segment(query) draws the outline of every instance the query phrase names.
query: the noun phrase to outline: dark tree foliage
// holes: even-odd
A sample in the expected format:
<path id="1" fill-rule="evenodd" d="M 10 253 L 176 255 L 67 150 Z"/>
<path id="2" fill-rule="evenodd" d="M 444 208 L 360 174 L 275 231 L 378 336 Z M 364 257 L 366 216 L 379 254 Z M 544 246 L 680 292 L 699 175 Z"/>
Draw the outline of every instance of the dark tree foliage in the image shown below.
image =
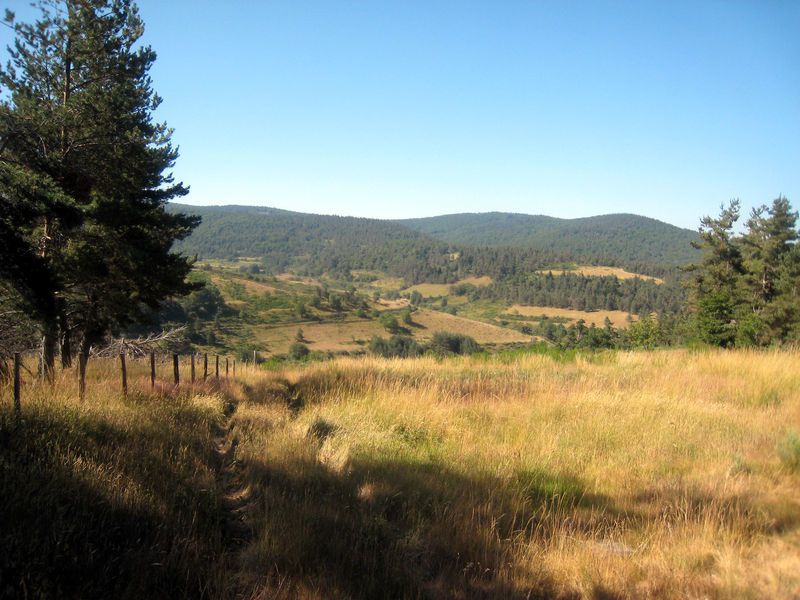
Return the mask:
<path id="1" fill-rule="evenodd" d="M 472 337 L 462 334 L 447 332 L 436 332 L 428 345 L 429 349 L 436 354 L 445 355 L 466 355 L 475 353 L 480 351 L 481 347 Z"/>
<path id="2" fill-rule="evenodd" d="M 702 262 L 690 268 L 693 275 L 691 303 L 696 316 L 698 335 L 708 343 L 721 346 L 761 346 L 794 342 L 800 339 L 800 312 L 797 307 L 800 296 L 800 253 L 796 242 L 798 238 L 797 223 L 798 213 L 793 211 L 787 198 L 779 197 L 769 206 L 755 208 L 745 223 L 745 231 L 739 236 L 733 231 L 740 214 L 740 204 L 735 200 L 722 209 L 718 218 L 704 217 L 701 222 L 699 247 L 703 252 Z"/>
<path id="3" fill-rule="evenodd" d="M 617 310 L 638 314 L 653 313 L 676 313 L 682 311 L 685 301 L 685 291 L 678 282 L 672 281 L 662 284 L 637 278 L 621 280 L 615 277 L 593 277 L 568 273 L 556 276 L 549 272 L 544 274 L 531 274 L 509 277 L 481 288 L 477 288 L 470 293 L 470 298 L 477 299 L 501 300 L 508 303 L 541 306 L 550 306 L 578 310 Z"/>
<path id="4" fill-rule="evenodd" d="M 292 270 L 313 275 L 327 274 L 343 280 L 351 278 L 351 270 L 375 270 L 401 277 L 410 283 L 427 282 L 450 283 L 471 275 L 488 275 L 498 280 L 544 268 L 579 262 L 624 267 L 634 271 L 661 277 L 675 277 L 675 264 L 697 257 L 687 242 L 697 234 L 641 217 L 616 215 L 600 221 L 599 231 L 614 230 L 614 239 L 626 240 L 627 250 L 618 245 L 604 245 L 604 237 L 590 226 L 588 230 L 560 231 L 557 236 L 563 243 L 500 246 L 486 243 L 482 236 L 461 240 L 457 244 L 438 239 L 435 232 L 417 231 L 399 222 L 297 213 L 272 208 L 235 206 L 203 207 L 173 205 L 173 209 L 203 216 L 203 223 L 189 238 L 177 246 L 180 250 L 208 258 L 261 257 L 267 269 L 274 273 Z M 683 254 L 667 257 L 635 250 L 644 239 L 647 245 L 681 246 Z M 570 248 L 571 238 L 580 238 L 581 248 Z M 497 232 L 498 240 L 503 240 L 501 232 Z"/>
<path id="5" fill-rule="evenodd" d="M 405 335 L 394 335 L 387 339 L 382 337 L 373 337 L 369 345 L 369 349 L 372 353 L 385 358 L 406 358 L 418 356 L 423 353 L 423 349 L 412 337 Z"/>
<path id="6" fill-rule="evenodd" d="M 688 243 L 697 237 L 694 232 L 641 216 L 628 214 L 617 214 L 575 219 L 560 219 L 546 216 L 493 212 L 478 214 L 458 214 L 398 221 L 413 229 L 449 243 L 464 246 L 510 247 L 529 248 L 567 254 L 613 266 L 640 264 L 677 266 L 694 260 L 697 256 Z"/>
<path id="7" fill-rule="evenodd" d="M 167 202 L 188 192 L 168 174 L 178 154 L 170 142 L 171 131 L 163 124 L 153 122 L 152 113 L 161 101 L 152 88 L 148 73 L 155 59 L 155 51 L 138 43 L 144 30 L 136 6 L 129 0 L 50 0 L 39 2 L 40 15 L 35 23 L 12 23 L 16 36 L 9 64 L 0 71 L 0 83 L 7 95 L 0 106 L 0 197 L 4 246 L 2 277 L 12 285 L 42 324 L 44 366 L 51 369 L 59 339 L 64 363 L 70 362 L 72 337 L 79 333 L 83 353 L 109 331 L 139 320 L 169 296 L 193 289 L 185 279 L 192 265 L 171 249 L 176 240 L 186 237 L 199 222 L 198 218 L 164 211 Z"/>

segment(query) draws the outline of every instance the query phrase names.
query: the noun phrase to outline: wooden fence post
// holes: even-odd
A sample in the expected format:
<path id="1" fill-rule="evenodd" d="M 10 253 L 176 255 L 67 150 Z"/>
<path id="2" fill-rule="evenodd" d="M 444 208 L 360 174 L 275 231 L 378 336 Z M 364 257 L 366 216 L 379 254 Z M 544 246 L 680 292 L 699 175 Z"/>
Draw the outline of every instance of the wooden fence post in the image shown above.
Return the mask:
<path id="1" fill-rule="evenodd" d="M 86 369 L 87 365 L 88 357 L 84 352 L 79 352 L 79 398 L 81 401 L 85 401 L 86 387 Z"/>
<path id="2" fill-rule="evenodd" d="M 219 378 L 219 356 L 215 354 L 215 378 L 218 382 Z"/>
<path id="3" fill-rule="evenodd" d="M 20 369 L 21 358 L 20 357 L 20 353 L 14 353 L 13 360 L 13 376 L 14 380 L 13 384 L 14 388 L 13 392 L 14 396 L 14 409 L 16 414 L 20 414 L 21 410 L 21 392 Z"/>
<path id="4" fill-rule="evenodd" d="M 125 353 L 120 353 L 121 376 L 122 380 L 122 385 L 123 395 L 127 397 L 128 393 L 127 381 L 127 377 L 126 360 Z"/>
<path id="5" fill-rule="evenodd" d="M 150 352 L 150 369 L 151 389 L 154 389 L 155 385 L 156 377 L 156 369 L 155 352 Z"/>
<path id="6" fill-rule="evenodd" d="M 195 382 L 196 374 L 195 357 L 195 353 L 192 353 L 190 358 L 191 376 L 191 383 L 194 384 Z"/>
<path id="7" fill-rule="evenodd" d="M 204 352 L 203 365 L 203 381 L 205 382 L 208 376 L 208 354 Z"/>
<path id="8" fill-rule="evenodd" d="M 235 379 L 236 375 L 236 360 L 234 357 L 233 362 L 233 376 Z"/>
<path id="9" fill-rule="evenodd" d="M 178 386 L 180 381 L 179 372 L 179 354 L 173 354 L 174 379 L 175 386 Z"/>
<path id="10" fill-rule="evenodd" d="M 227 379 L 229 376 L 229 360 L 227 356 L 225 359 L 225 378 Z"/>

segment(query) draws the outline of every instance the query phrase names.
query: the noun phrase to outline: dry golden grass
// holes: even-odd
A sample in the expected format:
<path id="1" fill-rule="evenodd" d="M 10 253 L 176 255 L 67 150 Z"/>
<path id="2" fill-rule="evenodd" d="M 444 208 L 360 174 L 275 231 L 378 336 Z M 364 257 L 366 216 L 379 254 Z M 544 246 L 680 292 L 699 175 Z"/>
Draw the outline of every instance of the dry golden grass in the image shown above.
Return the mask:
<path id="1" fill-rule="evenodd" d="M 469 284 L 479 287 L 487 286 L 492 283 L 492 278 L 488 276 L 482 276 L 480 277 L 470 277 L 462 279 L 453 284 L 444 284 L 422 283 L 411 286 L 403 290 L 404 293 L 410 293 L 417 290 L 424 298 L 432 297 L 449 296 L 452 286 L 457 285 L 462 283 Z"/>
<path id="2" fill-rule="evenodd" d="M 373 336 L 389 336 L 381 324 L 374 320 L 356 319 L 337 322 L 316 323 L 312 322 L 288 325 L 268 326 L 253 326 L 252 331 L 257 342 L 265 345 L 264 351 L 273 354 L 285 354 L 296 340 L 297 329 L 302 329 L 306 345 L 312 350 L 327 352 L 337 352 L 363 349 Z M 473 337 L 480 344 L 502 344 L 531 341 L 532 338 L 516 331 L 432 310 L 422 309 L 413 313 L 413 325 L 408 327 L 408 332 L 420 341 L 427 341 L 437 332 L 442 331 L 462 333 Z M 385 306 L 385 311 L 396 306 Z M 403 302 L 396 307 L 408 305 Z"/>
<path id="3" fill-rule="evenodd" d="M 602 277 L 614 276 L 621 280 L 637 278 L 644 280 L 651 281 L 660 284 L 664 283 L 662 279 L 656 277 L 630 272 L 621 268 L 604 266 L 599 266 L 583 265 L 571 270 L 543 270 L 538 272 L 544 274 L 551 272 L 557 276 L 563 275 L 567 273 L 589 276 Z"/>
<path id="4" fill-rule="evenodd" d="M 326 352 L 349 351 L 363 349 L 365 345 L 374 336 L 387 335 L 385 329 L 377 321 L 363 319 L 324 323 L 308 323 L 274 326 L 253 326 L 252 331 L 257 342 L 266 345 L 265 351 L 272 354 L 286 353 L 291 345 L 296 341 L 296 334 L 298 329 L 302 329 L 306 345 L 311 349 Z"/>
<path id="5" fill-rule="evenodd" d="M 405 298 L 399 298 L 394 300 L 384 299 L 383 298 L 378 300 L 375 304 L 375 308 L 380 311 L 389 310 L 398 310 L 406 307 L 410 305 L 409 299 Z"/>
<path id="6" fill-rule="evenodd" d="M 305 276 L 301 276 L 289 273 L 283 273 L 276 276 L 276 279 L 287 282 L 287 283 L 308 285 L 309 286 L 317 286 L 321 285 L 320 281 L 316 279 L 309 277 Z"/>
<path id="7" fill-rule="evenodd" d="M 450 292 L 451 284 L 423 283 L 410 286 L 402 291 L 409 294 L 415 291 L 419 292 L 424 298 L 447 296 Z"/>
<path id="8" fill-rule="evenodd" d="M 86 400 L 79 401 L 75 370 L 59 372 L 52 386 L 23 370 L 22 411 L 18 417 L 12 413 L 9 386 L 0 387 L 0 598 L 233 598 L 236 588 L 229 559 L 232 554 L 223 542 L 225 514 L 218 482 L 218 461 L 212 444 L 214 428 L 222 424 L 226 389 L 210 383 L 173 387 L 171 362 L 158 365 L 161 382 L 151 391 L 147 363 L 129 360 L 129 396 L 122 397 L 118 360 L 91 359 L 88 368 Z M 33 359 L 27 367 L 35 371 Z"/>
<path id="9" fill-rule="evenodd" d="M 224 287 L 227 283 L 231 282 L 242 285 L 249 294 L 256 294 L 260 295 L 266 292 L 272 293 L 281 292 L 279 288 L 261 282 L 238 277 L 229 277 L 225 278 L 218 276 L 212 276 L 211 279 L 212 283 L 217 286 L 224 289 Z"/>
<path id="10" fill-rule="evenodd" d="M 481 276 L 479 277 L 470 277 L 461 279 L 457 283 L 469 284 L 473 285 L 477 287 L 483 287 L 488 285 L 494 282 L 490 276 Z"/>
<path id="11" fill-rule="evenodd" d="M 234 420 L 242 440 L 239 457 L 259 500 L 253 509 L 254 537 L 242 554 L 243 576 L 259 598 L 429 597 L 434 598 L 796 598 L 800 587 L 800 476 L 781 464 L 775 447 L 789 430 L 800 428 L 800 354 L 789 352 L 671 352 L 611 353 L 565 363 L 534 355 L 490 359 L 412 360 L 345 359 L 254 379 L 251 400 L 241 403 Z"/>
<path id="12" fill-rule="evenodd" d="M 527 317 L 536 318 L 544 316 L 552 318 L 553 317 L 564 318 L 573 322 L 583 319 L 587 325 L 593 324 L 599 327 L 603 327 L 606 316 L 610 319 L 613 325 L 618 328 L 624 328 L 628 326 L 628 313 L 623 311 L 608 311 L 604 310 L 594 311 L 583 311 L 550 307 L 535 306 L 513 305 L 507 309 L 507 313 L 514 315 L 519 315 Z"/>
<path id="13" fill-rule="evenodd" d="M 415 337 L 419 340 L 429 340 L 438 331 L 458 333 L 473 337 L 480 344 L 501 344 L 525 342 L 530 342 L 532 338 L 517 331 L 442 312 L 425 309 L 421 309 L 413 313 L 413 322 L 423 328 L 412 328 Z"/>
<path id="14" fill-rule="evenodd" d="M 573 357 L 516 353 L 468 358 L 391 360 L 345 358 L 268 373 L 239 365 L 237 381 L 177 388 L 166 382 L 150 393 L 146 362 L 130 362 L 130 397 L 120 395 L 117 361 L 90 361 L 88 399 L 78 402 L 74 371 L 62 373 L 52 387 L 25 375 L 22 419 L 12 416 L 8 386 L 0 387 L 0 569 L 5 593 L 20 597 L 379 598 L 756 598 L 795 599 L 800 591 L 800 470 L 800 445 L 787 460 L 784 442 L 800 429 L 800 353 L 795 351 L 737 352 L 674 350 L 636 353 L 612 352 Z M 217 450 L 217 436 L 226 438 L 227 468 Z M 162 379 L 170 379 L 169 362 L 158 366 Z M 224 415 L 228 404 L 238 407 L 228 422 Z M 230 540 L 231 519 L 237 522 L 235 543 Z"/>

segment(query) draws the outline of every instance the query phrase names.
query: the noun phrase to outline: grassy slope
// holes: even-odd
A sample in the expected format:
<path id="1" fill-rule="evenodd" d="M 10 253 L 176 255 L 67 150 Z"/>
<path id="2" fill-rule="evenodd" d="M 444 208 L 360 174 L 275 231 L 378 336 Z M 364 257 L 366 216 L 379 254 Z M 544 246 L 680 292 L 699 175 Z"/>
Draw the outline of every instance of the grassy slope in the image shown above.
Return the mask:
<path id="1" fill-rule="evenodd" d="M 207 273 L 211 281 L 218 287 L 229 306 L 242 310 L 254 307 L 246 321 L 234 316 L 223 321 L 223 330 L 219 337 L 232 346 L 242 339 L 259 348 L 263 355 L 284 354 L 295 341 L 298 329 L 302 329 L 305 342 L 311 350 L 326 352 L 363 351 L 372 337 L 389 335 L 377 319 L 364 313 L 360 318 L 353 307 L 345 308 L 339 313 L 325 308 L 318 309 L 308 306 L 308 313 L 319 321 L 298 317 L 292 307 L 299 301 L 309 302 L 317 285 L 322 285 L 321 281 L 304 278 L 294 281 L 287 275 L 268 277 L 264 281 L 250 280 L 240 273 L 237 266 L 214 260 L 214 270 Z M 492 345 L 531 341 L 530 336 L 526 336 L 513 329 L 501 327 L 476 320 L 425 309 L 415 313 L 413 326 L 407 327 L 407 333 L 422 341 L 429 340 L 436 331 L 458 332 L 473 336 L 479 343 Z M 361 298 L 366 300 L 370 311 L 400 311 L 409 305 L 406 299 L 372 301 L 374 283 L 358 285 Z M 429 295 L 426 285 L 448 296 L 451 285 L 423 284 L 404 290 L 405 294 L 416 288 Z M 272 304 L 281 304 L 279 308 L 257 309 L 258 300 L 266 295 L 273 298 Z M 478 286 L 491 284 L 490 277 L 464 279 L 460 282 Z M 466 302 L 466 297 L 451 296 L 454 305 Z M 340 295 L 346 293 L 330 281 L 331 291 Z"/>
<path id="2" fill-rule="evenodd" d="M 131 365 L 131 398 L 123 400 L 114 385 L 115 363 L 93 372 L 86 403 L 77 403 L 71 375 L 57 382 L 56 392 L 28 384 L 22 421 L 12 419 L 5 386 L 0 407 L 0 538 L 0 579 L 6 596 L 277 598 L 508 598 L 551 597 L 574 598 L 795 597 L 800 581 L 800 475 L 792 470 L 788 431 L 800 429 L 800 356 L 795 352 L 670 352 L 606 353 L 571 361 L 521 353 L 440 361 L 430 358 L 411 360 L 344 359 L 273 373 L 239 370 L 241 382 L 224 388 L 148 394 L 142 365 Z M 227 504 L 212 433 L 223 424 L 223 406 L 238 401 L 227 435 L 238 440 L 235 463 L 236 505 Z M 226 540 L 226 522 L 234 515 L 249 526 L 238 547 Z"/>
<path id="3" fill-rule="evenodd" d="M 576 322 L 581 319 L 588 325 L 593 325 L 603 328 L 606 317 L 610 319 L 614 327 L 622 329 L 628 327 L 628 313 L 621 311 L 600 310 L 596 311 L 585 311 L 538 306 L 512 305 L 504 315 L 527 317 L 531 320 L 539 320 L 543 316 L 564 319 L 568 324 Z"/>

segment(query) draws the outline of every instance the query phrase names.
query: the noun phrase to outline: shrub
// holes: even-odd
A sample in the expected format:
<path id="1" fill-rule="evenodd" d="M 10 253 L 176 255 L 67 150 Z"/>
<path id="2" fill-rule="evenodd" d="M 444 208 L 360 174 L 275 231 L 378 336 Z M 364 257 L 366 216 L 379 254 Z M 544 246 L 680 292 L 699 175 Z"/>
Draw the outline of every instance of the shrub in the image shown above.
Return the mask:
<path id="1" fill-rule="evenodd" d="M 789 471 L 796 472 L 800 472 L 800 435 L 795 431 L 789 431 L 777 445 L 777 451 L 781 462 Z"/>
<path id="2" fill-rule="evenodd" d="M 454 354 L 461 355 L 473 354 L 481 350 L 480 345 L 470 336 L 448 332 L 436 332 L 430 343 L 430 349 L 437 354 L 446 355 Z"/>
<path id="3" fill-rule="evenodd" d="M 299 342 L 295 342 L 290 346 L 289 351 L 289 357 L 294 360 L 300 360 L 305 359 L 309 355 L 310 351 L 308 347 L 304 344 Z"/>
<path id="4" fill-rule="evenodd" d="M 409 336 L 399 335 L 393 335 L 391 338 L 375 337 L 371 340 L 369 348 L 372 353 L 385 358 L 399 357 L 404 358 L 417 356 L 421 354 L 422 350 L 415 340 Z"/>
<path id="5" fill-rule="evenodd" d="M 400 330 L 400 326 L 396 317 L 396 316 L 390 313 L 382 313 L 379 319 L 381 325 L 390 333 L 396 333 Z"/>

